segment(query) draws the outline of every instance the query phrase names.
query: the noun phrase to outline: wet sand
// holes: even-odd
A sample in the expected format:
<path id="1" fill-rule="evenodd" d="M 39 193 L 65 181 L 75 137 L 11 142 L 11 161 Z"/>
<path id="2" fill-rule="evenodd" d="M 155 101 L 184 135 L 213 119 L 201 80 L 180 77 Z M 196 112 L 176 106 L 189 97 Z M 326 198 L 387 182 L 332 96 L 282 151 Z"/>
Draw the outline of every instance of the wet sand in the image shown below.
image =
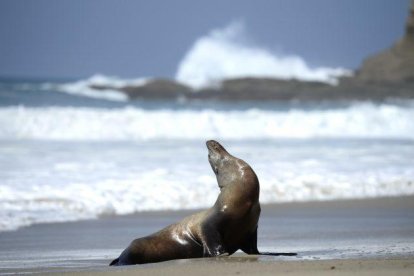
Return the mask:
<path id="1" fill-rule="evenodd" d="M 360 275 L 413 275 L 414 271 L 414 259 L 386 260 L 336 260 L 314 261 L 296 261 L 274 262 L 259 261 L 254 257 L 239 256 L 241 257 L 231 257 L 224 259 L 206 260 L 199 259 L 185 262 L 181 261 L 176 261 L 168 262 L 162 265 L 155 266 L 133 267 L 121 269 L 115 269 L 96 271 L 74 272 L 63 274 L 66 275 L 113 275 L 116 271 L 116 275 L 221 275 L 322 275 L 351 275 L 355 274 Z"/>
<path id="2" fill-rule="evenodd" d="M 118 268 L 108 267 L 109 262 L 123 250 L 133 238 L 149 234 L 194 212 L 194 210 L 184 211 L 148 212 L 125 216 L 115 216 L 86 221 L 35 225 L 17 231 L 0 233 L 0 274 L 25 273 L 46 273 L 59 274 L 65 272 L 69 275 L 90 275 L 111 274 L 115 271 L 125 275 L 176 275 L 185 273 L 190 274 L 205 275 L 213 273 L 219 275 L 248 275 L 254 274 L 267 275 L 288 272 L 292 275 L 317 275 L 329 273 L 344 274 L 388 275 L 392 274 L 413 275 L 414 269 L 414 197 L 389 198 L 323 202 L 294 203 L 263 205 L 259 226 L 259 250 L 275 252 L 296 252 L 299 256 L 293 257 L 248 256 L 242 253 L 237 253 L 230 257 L 171 261 L 162 263 Z"/>

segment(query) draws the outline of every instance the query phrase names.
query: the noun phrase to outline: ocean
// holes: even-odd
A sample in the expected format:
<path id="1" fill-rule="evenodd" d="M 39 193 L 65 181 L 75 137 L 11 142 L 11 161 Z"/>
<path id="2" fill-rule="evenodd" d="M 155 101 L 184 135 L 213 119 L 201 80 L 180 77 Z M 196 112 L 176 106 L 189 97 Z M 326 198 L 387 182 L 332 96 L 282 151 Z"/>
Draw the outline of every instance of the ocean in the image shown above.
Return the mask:
<path id="1" fill-rule="evenodd" d="M 247 161 L 258 175 L 261 186 L 260 200 L 262 204 L 270 203 L 356 199 L 408 195 L 414 195 L 414 101 L 391 101 L 384 103 L 362 102 L 275 103 L 267 102 L 251 102 L 235 103 L 229 102 L 143 101 L 128 101 L 123 94 L 113 91 L 100 94 L 87 88 L 90 79 L 70 81 L 41 81 L 1 80 L 0 88 L 0 231 L 14 230 L 34 224 L 92 219 L 110 215 L 122 215 L 145 211 L 178 210 L 211 207 L 219 192 L 215 177 L 208 163 L 205 141 L 216 138 L 234 155 Z M 114 79 L 94 76 L 109 83 L 116 84 Z"/>

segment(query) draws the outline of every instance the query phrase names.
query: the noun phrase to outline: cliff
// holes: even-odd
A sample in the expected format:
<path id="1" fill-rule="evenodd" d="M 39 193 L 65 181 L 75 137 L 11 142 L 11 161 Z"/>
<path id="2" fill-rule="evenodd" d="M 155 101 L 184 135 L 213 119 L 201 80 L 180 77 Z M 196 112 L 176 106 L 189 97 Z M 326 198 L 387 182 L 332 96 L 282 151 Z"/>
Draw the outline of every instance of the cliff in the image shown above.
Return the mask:
<path id="1" fill-rule="evenodd" d="M 363 81 L 372 82 L 414 82 L 414 0 L 412 0 L 408 18 L 405 29 L 405 35 L 389 49 L 387 49 L 380 53 L 368 58 L 363 62 L 362 66 L 356 73 L 356 78 Z"/>

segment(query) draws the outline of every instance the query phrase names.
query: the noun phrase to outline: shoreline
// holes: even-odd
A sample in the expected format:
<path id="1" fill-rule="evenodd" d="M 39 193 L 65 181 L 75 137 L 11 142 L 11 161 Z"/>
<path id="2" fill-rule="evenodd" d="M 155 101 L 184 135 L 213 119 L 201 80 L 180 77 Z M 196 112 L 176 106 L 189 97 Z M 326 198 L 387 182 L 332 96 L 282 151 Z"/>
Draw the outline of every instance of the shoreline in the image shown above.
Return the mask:
<path id="1" fill-rule="evenodd" d="M 414 208 L 414 194 L 412 195 L 397 195 L 376 197 L 360 198 L 345 198 L 321 200 L 297 201 L 293 201 L 273 203 L 260 203 L 262 208 L 261 213 L 263 216 L 263 212 L 282 212 L 289 208 L 291 210 L 304 208 L 305 209 L 320 209 L 328 206 L 332 204 L 346 208 L 372 208 L 385 205 L 384 204 L 395 207 L 401 207 Z M 99 220 L 105 220 L 117 218 L 123 218 L 146 217 L 176 214 L 179 217 L 191 215 L 192 214 L 206 209 L 208 208 L 196 208 L 192 209 L 164 210 L 152 210 L 136 212 L 128 214 L 107 214 L 101 215 L 96 218 L 65 221 L 47 222 L 37 223 L 17 228 L 18 229 L 0 231 L 0 235 L 4 233 L 14 232 L 41 225 L 57 225 L 87 222 L 93 222 Z"/>
<path id="2" fill-rule="evenodd" d="M 64 272 L 68 275 L 107 275 L 115 272 L 121 275 L 166 275 L 179 275 L 184 274 L 211 275 L 211 273 L 222 275 L 235 275 L 237 271 L 242 275 L 254 274 L 269 275 L 288 271 L 293 275 L 329 273 L 333 272 L 346 275 L 361 271 L 369 275 L 389 275 L 377 273 L 387 272 L 405 275 L 414 271 L 414 196 L 397 197 L 311 202 L 295 202 L 275 204 L 262 204 L 262 212 L 259 223 L 258 247 L 261 252 L 294 252 L 299 254 L 295 257 L 251 256 L 239 252 L 229 257 L 177 260 L 160 263 L 126 267 L 108 267 L 109 262 L 118 256 L 132 239 L 150 234 L 195 212 L 195 210 L 145 212 L 121 216 L 106 216 L 98 219 L 61 223 L 39 224 L 8 232 L 0 232 L 0 275 L 19 273 L 50 273 L 58 275 Z M 326 268 L 335 267 L 333 271 Z"/>

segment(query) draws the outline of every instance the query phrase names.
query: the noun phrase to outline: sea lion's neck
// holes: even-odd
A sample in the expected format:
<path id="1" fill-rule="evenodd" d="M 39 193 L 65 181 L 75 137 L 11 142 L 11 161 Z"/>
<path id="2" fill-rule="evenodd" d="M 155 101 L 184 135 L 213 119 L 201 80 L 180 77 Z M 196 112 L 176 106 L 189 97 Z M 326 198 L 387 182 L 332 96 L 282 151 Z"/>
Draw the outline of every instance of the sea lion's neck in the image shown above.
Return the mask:
<path id="1" fill-rule="evenodd" d="M 232 185 L 234 183 L 239 183 L 239 180 L 243 177 L 244 173 L 244 168 L 249 165 L 241 160 L 230 155 L 228 155 L 220 160 L 220 161 L 217 165 L 216 175 L 217 181 L 222 192 L 224 187 L 225 188 Z"/>
<path id="2" fill-rule="evenodd" d="M 217 161 L 216 167 L 217 169 L 216 175 L 226 173 L 224 172 L 228 171 L 228 167 L 230 163 L 234 162 L 234 160 L 235 158 L 229 154 L 228 154 L 224 156 L 224 157 Z"/>

